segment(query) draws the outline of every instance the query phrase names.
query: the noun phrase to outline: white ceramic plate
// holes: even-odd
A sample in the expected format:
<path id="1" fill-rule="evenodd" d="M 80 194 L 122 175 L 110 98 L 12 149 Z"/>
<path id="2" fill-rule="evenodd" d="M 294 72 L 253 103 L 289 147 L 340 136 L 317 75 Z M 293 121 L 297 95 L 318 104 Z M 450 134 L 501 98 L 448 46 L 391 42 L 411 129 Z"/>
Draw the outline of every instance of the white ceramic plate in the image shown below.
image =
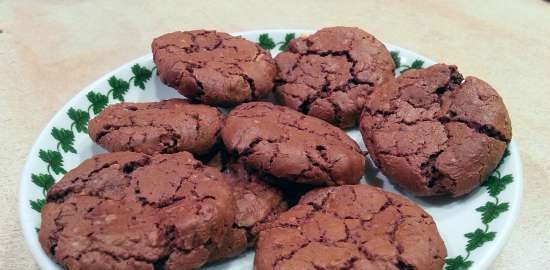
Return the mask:
<path id="1" fill-rule="evenodd" d="M 152 56 L 149 54 L 124 65 L 100 78 L 73 97 L 50 121 L 40 134 L 27 158 L 20 184 L 19 195 L 19 209 L 20 219 L 25 239 L 36 261 L 42 269 L 61 269 L 43 251 L 38 241 L 37 230 L 40 226 L 40 217 L 39 210 L 44 198 L 45 190 L 63 176 L 64 172 L 76 167 L 83 161 L 104 150 L 93 143 L 84 130 L 88 120 L 107 103 L 116 103 L 122 100 L 136 102 L 155 101 L 179 96 L 176 92 L 163 85 L 155 74 Z M 522 195 L 522 166 L 516 144 L 512 141 L 508 148 L 510 154 L 490 179 L 490 184 L 476 189 L 468 195 L 455 200 L 449 199 L 418 199 L 395 187 L 378 171 L 367 171 L 368 183 L 383 187 L 387 191 L 403 194 L 419 204 L 432 215 L 445 242 L 448 254 L 446 269 L 486 269 L 493 261 L 505 243 L 519 212 Z M 301 35 L 312 31 L 285 29 L 283 30 L 266 30 L 236 33 L 263 46 L 271 49 L 272 54 L 276 54 L 285 43 L 285 38 L 291 38 L 290 34 Z M 400 70 L 413 66 L 428 66 L 434 64 L 432 60 L 405 49 L 387 44 L 395 59 L 400 58 Z M 237 258 L 207 267 L 209 269 L 252 269 L 253 251 L 249 251 Z M 365 148 L 358 130 L 352 130 L 347 133 Z"/>

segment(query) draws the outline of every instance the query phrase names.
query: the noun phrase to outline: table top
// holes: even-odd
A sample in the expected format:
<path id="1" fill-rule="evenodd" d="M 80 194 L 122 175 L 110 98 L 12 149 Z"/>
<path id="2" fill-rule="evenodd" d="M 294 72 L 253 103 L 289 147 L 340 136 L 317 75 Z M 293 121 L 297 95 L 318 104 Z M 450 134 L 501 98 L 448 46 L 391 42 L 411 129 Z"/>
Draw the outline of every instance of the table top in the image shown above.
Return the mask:
<path id="1" fill-rule="evenodd" d="M 164 1 L 160 4 L 134 1 L 121 2 L 99 1 L 0 1 L 0 113 L 0 142 L 0 197 L 0 269 L 38 269 L 22 239 L 17 213 L 16 202 L 19 179 L 27 154 L 40 131 L 59 108 L 80 90 L 105 73 L 130 60 L 148 53 L 152 38 L 166 32 L 183 29 L 208 28 L 227 32 L 274 28 L 294 28 L 311 29 L 336 25 L 358 26 L 374 34 L 381 40 L 418 52 L 438 61 L 456 64 L 465 75 L 475 75 L 491 83 L 501 94 L 511 115 L 515 140 L 521 149 L 525 180 L 524 201 L 519 219 L 508 242 L 491 269 L 543 269 L 550 264 L 550 157 L 550 106 L 548 102 L 550 98 L 550 2 L 541 0 L 429 1 L 254 1 L 203 1 Z"/>

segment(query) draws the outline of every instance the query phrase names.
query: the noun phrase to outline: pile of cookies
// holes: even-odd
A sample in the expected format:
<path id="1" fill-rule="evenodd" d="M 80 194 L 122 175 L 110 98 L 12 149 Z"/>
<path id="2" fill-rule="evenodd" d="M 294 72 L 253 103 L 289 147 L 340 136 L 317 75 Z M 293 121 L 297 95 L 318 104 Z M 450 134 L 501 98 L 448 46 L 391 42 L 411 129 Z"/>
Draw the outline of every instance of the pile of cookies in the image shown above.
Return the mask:
<path id="1" fill-rule="evenodd" d="M 288 50 L 274 57 L 254 43 L 222 32 L 199 30 L 166 34 L 153 40 L 152 49 L 160 80 L 188 98 L 144 103 L 123 103 L 110 106 L 89 122 L 89 134 L 92 140 L 110 152 L 94 156 L 69 172 L 48 191 L 39 237 L 42 247 L 54 260 L 67 269 L 197 269 L 209 263 L 234 257 L 251 247 L 256 249 L 254 269 L 442 269 L 447 251 L 431 216 L 407 198 L 359 183 L 365 172 L 365 155 L 356 143 L 341 129 L 359 126 L 369 154 L 379 169 L 395 183 L 418 196 L 444 195 L 458 197 L 475 189 L 497 165 L 511 137 L 510 119 L 501 98 L 489 84 L 474 77 L 463 77 L 454 65 L 438 64 L 424 69 L 410 70 L 395 78 L 393 59 L 384 45 L 373 36 L 358 28 L 332 27 L 289 41 Z M 279 105 L 266 101 L 272 90 Z M 229 108 L 227 116 L 214 106 Z"/>

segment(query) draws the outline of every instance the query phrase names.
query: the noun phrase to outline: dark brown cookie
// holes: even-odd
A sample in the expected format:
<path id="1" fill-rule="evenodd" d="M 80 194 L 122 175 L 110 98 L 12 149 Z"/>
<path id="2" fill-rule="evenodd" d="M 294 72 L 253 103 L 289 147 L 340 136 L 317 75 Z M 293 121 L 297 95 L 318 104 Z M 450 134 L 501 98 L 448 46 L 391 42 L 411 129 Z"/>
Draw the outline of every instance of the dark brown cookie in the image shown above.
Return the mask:
<path id="1" fill-rule="evenodd" d="M 300 200 L 299 204 L 282 214 L 265 230 L 260 233 L 256 253 L 254 265 L 256 270 L 293 269 L 311 270 L 322 269 L 407 269 L 439 270 L 443 268 L 446 249 L 435 224 L 431 217 L 417 205 L 405 198 L 367 185 L 346 185 L 348 186 L 330 187 L 311 191 Z"/>
<path id="2" fill-rule="evenodd" d="M 363 175 L 365 159 L 356 143 L 341 130 L 320 119 L 304 115 L 292 109 L 263 102 L 251 102 L 239 106 L 230 112 L 225 121 L 221 134 L 223 140 L 228 150 L 237 155 L 244 164 L 258 171 L 283 180 L 300 183 L 315 185 L 330 185 L 357 184 Z"/>
<path id="3" fill-rule="evenodd" d="M 317 117 L 343 128 L 348 128 L 356 125 L 365 101 L 375 86 L 394 76 L 394 64 L 390 54 L 384 45 L 373 36 L 359 28 L 351 27 L 332 27 L 321 29 L 312 35 L 295 39 L 289 42 L 289 51 L 278 54 L 275 58 L 279 69 L 278 75 L 280 82 L 276 89 L 277 96 L 281 103 L 289 107 L 309 115 Z"/>
<path id="4" fill-rule="evenodd" d="M 188 151 L 194 154 L 201 155 L 207 153 L 218 140 L 223 120 L 223 115 L 216 108 L 199 104 L 191 104 L 187 101 L 182 99 L 171 99 L 158 102 L 138 103 L 125 103 L 110 105 L 89 122 L 89 134 L 92 139 L 106 149 L 113 152 L 120 151 L 130 151 L 148 154 L 161 153 L 173 153 L 183 151 Z"/>
<path id="5" fill-rule="evenodd" d="M 163 35 L 155 39 L 152 44 L 153 56 L 161 81 L 187 97 L 198 100 L 207 104 L 221 106 L 232 106 L 248 101 L 260 99 L 268 95 L 272 90 L 276 73 L 276 65 L 270 54 L 253 42 L 221 32 L 201 30 L 176 32 Z"/>
<path id="6" fill-rule="evenodd" d="M 382 171 L 399 184 L 419 196 L 449 194 L 456 197 L 469 192 L 479 185 L 496 166 L 501 158 L 507 144 L 511 139 L 511 125 L 506 108 L 497 92 L 489 85 L 483 81 L 474 77 L 463 78 L 455 66 L 439 64 L 420 70 L 409 70 L 396 79 L 376 89 L 367 103 L 361 119 L 361 130 L 368 152 Z"/>
<path id="7" fill-rule="evenodd" d="M 258 234 L 263 228 L 268 223 L 279 214 L 287 209 L 288 205 L 284 199 L 282 190 L 263 181 L 257 174 L 247 171 L 242 163 L 238 162 L 227 164 L 224 173 L 228 184 L 232 187 L 236 205 L 235 229 L 240 231 L 247 239 L 249 246 L 254 246 Z"/>
<path id="8" fill-rule="evenodd" d="M 44 250 L 60 264 L 68 269 L 196 269 L 208 262 L 235 255 L 246 247 L 246 241 L 239 246 L 232 242 L 232 227 L 235 215 L 235 207 L 231 189 L 223 179 L 223 175 L 216 169 L 203 165 L 186 152 L 152 156 L 128 152 L 119 152 L 97 155 L 66 174 L 63 179 L 51 188 L 47 195 L 47 202 L 42 211 L 42 222 L 38 238 Z"/>

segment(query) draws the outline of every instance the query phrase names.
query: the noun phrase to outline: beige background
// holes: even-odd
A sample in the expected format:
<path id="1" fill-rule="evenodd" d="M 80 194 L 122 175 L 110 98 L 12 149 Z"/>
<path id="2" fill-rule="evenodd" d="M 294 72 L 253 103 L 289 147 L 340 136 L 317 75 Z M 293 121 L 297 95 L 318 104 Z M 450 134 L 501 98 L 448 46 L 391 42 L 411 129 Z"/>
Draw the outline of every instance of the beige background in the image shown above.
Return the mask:
<path id="1" fill-rule="evenodd" d="M 298 0 L 256 1 L 196 1 L 151 3 L 98 1 L 0 1 L 0 128 L 0 269 L 37 269 L 23 241 L 17 217 L 16 201 L 19 179 L 28 151 L 42 128 L 58 109 L 81 89 L 103 74 L 132 59 L 148 53 L 151 39 L 160 34 L 178 29 L 209 28 L 228 31 L 274 28 L 318 28 L 323 26 L 340 25 L 359 26 L 374 34 L 380 39 L 416 51 L 439 61 L 457 64 L 463 73 L 476 75 L 488 81 L 499 90 L 507 105 L 512 118 L 515 140 L 520 145 L 525 175 L 524 201 L 520 217 L 506 246 L 491 269 L 547 269 L 550 264 L 550 101 L 550 3 L 541 0 L 419 1 L 302 1 Z"/>

